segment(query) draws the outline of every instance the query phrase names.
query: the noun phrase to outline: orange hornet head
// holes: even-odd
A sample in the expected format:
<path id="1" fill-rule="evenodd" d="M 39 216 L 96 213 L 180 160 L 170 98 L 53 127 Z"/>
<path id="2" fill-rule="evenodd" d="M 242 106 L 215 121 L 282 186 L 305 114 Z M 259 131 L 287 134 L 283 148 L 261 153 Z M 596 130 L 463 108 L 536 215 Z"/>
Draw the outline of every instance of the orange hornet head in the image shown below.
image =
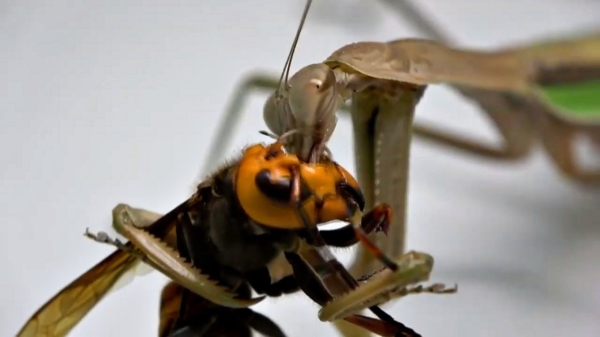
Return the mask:
<path id="1" fill-rule="evenodd" d="M 316 225 L 334 220 L 347 221 L 364 209 L 365 200 L 356 180 L 343 168 L 332 161 L 312 164 L 303 163 L 294 155 L 285 153 L 281 143 L 277 142 L 267 146 L 260 144 L 251 146 L 245 150 L 235 175 L 235 188 L 238 199 L 246 214 L 256 222 L 269 227 L 294 230 Z M 300 208 L 304 211 L 311 223 L 305 224 L 299 215 Z"/>

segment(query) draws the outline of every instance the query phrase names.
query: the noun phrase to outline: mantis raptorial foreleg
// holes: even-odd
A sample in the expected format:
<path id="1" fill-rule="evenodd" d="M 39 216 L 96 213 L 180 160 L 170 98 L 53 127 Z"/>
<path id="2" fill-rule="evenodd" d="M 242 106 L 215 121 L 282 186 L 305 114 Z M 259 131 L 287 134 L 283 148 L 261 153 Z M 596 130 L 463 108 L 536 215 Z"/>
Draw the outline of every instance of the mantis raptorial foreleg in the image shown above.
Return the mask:
<path id="1" fill-rule="evenodd" d="M 86 236 L 98 242 L 112 245 L 120 250 L 145 262 L 157 270 L 183 284 L 187 288 L 210 300 L 215 303 L 228 307 L 239 307 L 245 305 L 256 304 L 255 300 L 243 300 L 230 297 L 231 293 L 219 287 L 179 257 L 173 247 L 155 237 L 152 233 L 162 232 L 172 245 L 176 243 L 172 228 L 162 225 L 169 222 L 169 215 L 164 216 L 151 212 L 121 204 L 113 209 L 113 225 L 116 230 L 131 241 L 126 243 L 110 238 L 106 233 L 92 234 L 87 231 Z M 428 279 L 433 267 L 433 257 L 425 253 L 411 252 L 400 257 L 397 261 L 397 270 L 391 270 L 385 269 L 365 278 L 357 289 L 337 297 L 325 304 L 319 315 L 322 321 L 337 321 L 352 315 L 363 309 L 377 305 L 398 297 L 417 292 L 427 292 L 439 294 L 455 293 L 457 288 L 448 288 L 439 284 L 428 287 L 412 286 Z M 348 329 L 346 336 L 363 335 Z M 212 292 L 208 293 L 207 288 L 211 288 Z"/>
<path id="2" fill-rule="evenodd" d="M 371 236 L 379 247 L 389 256 L 397 257 L 404 253 L 406 228 L 405 224 L 408 189 L 411 130 L 415 107 L 422 96 L 424 87 L 408 89 L 404 88 L 390 95 L 377 89 L 363 91 L 355 94 L 352 100 L 351 112 L 354 134 L 355 159 L 356 163 L 358 180 L 361 184 L 366 201 L 367 208 L 383 202 L 390 204 L 394 212 L 394 216 L 387 237 L 377 234 Z M 359 248 L 356 259 L 350 271 L 355 276 L 363 275 L 372 272 L 378 268 L 378 262 L 371 258 L 366 250 Z"/>
<path id="3" fill-rule="evenodd" d="M 119 249 L 129 252 L 133 249 L 136 255 L 140 256 L 146 263 L 183 286 L 216 304 L 234 308 L 245 308 L 262 301 L 265 297 L 260 297 L 249 299 L 238 298 L 238 293 L 224 286 L 220 285 L 208 275 L 204 274 L 180 256 L 176 248 L 175 219 L 170 219 L 170 214 L 177 214 L 178 208 L 167 215 L 156 218 L 156 213 L 134 208 L 124 204 L 120 204 L 113 209 L 113 226 L 117 232 L 131 241 L 125 245 L 117 240 L 108 238 L 104 233 L 97 235 L 86 233 L 87 236 L 97 241 L 114 245 Z M 155 231 L 163 233 L 151 233 L 143 229 L 151 226 Z M 156 219 L 153 223 L 147 224 L 152 219 Z"/>
<path id="4" fill-rule="evenodd" d="M 371 306 L 388 302 L 392 299 L 402 297 L 411 294 L 423 293 L 424 292 L 434 294 L 452 294 L 457 292 L 457 286 L 448 289 L 444 284 L 437 283 L 429 286 L 413 285 L 422 282 L 427 281 L 433 268 L 433 257 L 428 254 L 414 251 L 410 251 L 396 260 L 398 267 L 398 271 L 393 271 L 386 269 L 373 275 L 363 282 L 360 287 L 347 295 L 336 298 L 323 307 L 320 312 L 319 316 L 322 321 L 332 321 L 337 320 L 358 312 Z"/>

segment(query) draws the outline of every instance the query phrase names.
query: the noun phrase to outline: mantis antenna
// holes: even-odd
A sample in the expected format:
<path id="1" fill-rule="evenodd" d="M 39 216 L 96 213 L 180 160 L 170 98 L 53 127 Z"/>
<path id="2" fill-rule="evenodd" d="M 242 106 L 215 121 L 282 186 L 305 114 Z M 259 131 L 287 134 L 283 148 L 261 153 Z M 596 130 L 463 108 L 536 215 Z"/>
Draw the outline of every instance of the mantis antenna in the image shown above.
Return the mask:
<path id="1" fill-rule="evenodd" d="M 288 83 L 289 72 L 294 52 L 301 32 L 307 16 L 309 10 L 313 0 L 307 0 L 300 23 L 298 28 L 293 42 L 282 72 L 278 83 L 278 87 L 276 97 L 281 98 L 281 95 L 284 90 L 287 89 Z"/>

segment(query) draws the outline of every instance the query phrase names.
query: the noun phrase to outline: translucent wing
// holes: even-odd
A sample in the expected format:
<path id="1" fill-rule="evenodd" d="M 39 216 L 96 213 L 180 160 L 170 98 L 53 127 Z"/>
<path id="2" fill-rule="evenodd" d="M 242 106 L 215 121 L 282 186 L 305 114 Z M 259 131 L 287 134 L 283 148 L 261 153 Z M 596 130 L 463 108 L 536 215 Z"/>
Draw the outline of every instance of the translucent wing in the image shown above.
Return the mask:
<path id="1" fill-rule="evenodd" d="M 118 250 L 93 267 L 63 289 L 40 308 L 26 323 L 16 337 L 55 337 L 67 335 L 71 330 L 115 285 L 128 271 L 135 269 L 140 261 L 134 257 L 122 251 Z"/>

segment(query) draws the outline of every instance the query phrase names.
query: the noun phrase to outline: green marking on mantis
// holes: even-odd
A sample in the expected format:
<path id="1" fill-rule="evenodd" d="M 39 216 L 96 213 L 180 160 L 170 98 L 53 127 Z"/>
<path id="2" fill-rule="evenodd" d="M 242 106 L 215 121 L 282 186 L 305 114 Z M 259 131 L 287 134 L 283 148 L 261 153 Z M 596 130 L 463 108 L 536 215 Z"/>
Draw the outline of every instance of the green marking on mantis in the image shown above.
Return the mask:
<path id="1" fill-rule="evenodd" d="M 600 79 L 581 83 L 556 85 L 540 88 L 550 102 L 559 107 L 563 112 L 577 118 L 581 118 L 600 117 Z"/>

